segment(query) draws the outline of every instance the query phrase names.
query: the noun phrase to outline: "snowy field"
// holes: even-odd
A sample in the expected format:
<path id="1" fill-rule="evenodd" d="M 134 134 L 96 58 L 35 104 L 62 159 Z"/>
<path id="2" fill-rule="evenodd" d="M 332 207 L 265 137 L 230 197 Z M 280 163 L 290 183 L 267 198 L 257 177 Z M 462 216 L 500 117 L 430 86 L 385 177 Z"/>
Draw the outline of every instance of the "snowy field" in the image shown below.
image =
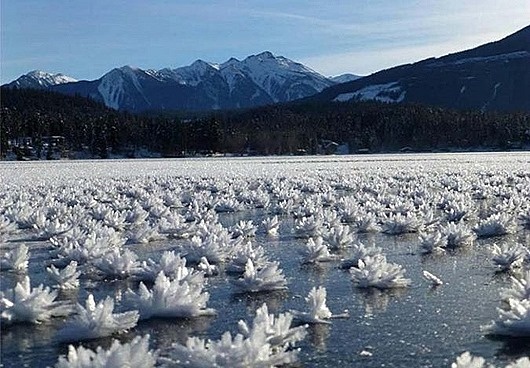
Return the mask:
<path id="1" fill-rule="evenodd" d="M 1 367 L 120 367 L 267 367 L 272 366 L 343 367 L 481 367 L 483 362 L 499 367 L 530 367 L 530 153 L 465 153 L 296 157 L 121 160 L 0 163 L 0 251 Z"/>

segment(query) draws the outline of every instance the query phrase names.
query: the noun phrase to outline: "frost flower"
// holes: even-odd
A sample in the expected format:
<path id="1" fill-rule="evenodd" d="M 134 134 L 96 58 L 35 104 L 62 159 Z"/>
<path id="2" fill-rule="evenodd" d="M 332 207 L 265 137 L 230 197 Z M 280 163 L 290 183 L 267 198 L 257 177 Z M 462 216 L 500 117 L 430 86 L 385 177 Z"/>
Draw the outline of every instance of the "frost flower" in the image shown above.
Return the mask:
<path id="1" fill-rule="evenodd" d="M 382 222 L 382 232 L 386 234 L 393 235 L 397 235 L 407 233 L 414 233 L 420 231 L 422 227 L 422 222 L 415 216 L 411 214 L 407 215 L 403 215 L 400 213 L 395 214 L 391 214 L 384 218 Z"/>
<path id="2" fill-rule="evenodd" d="M 269 236 L 276 236 L 278 235 L 278 231 L 280 224 L 277 214 L 273 217 L 264 219 L 262 222 L 263 226 L 265 229 L 266 234 Z"/>
<path id="3" fill-rule="evenodd" d="M 432 233 L 420 233 L 419 235 L 420 245 L 420 249 L 423 254 L 435 253 L 441 253 L 445 252 L 445 248 L 447 244 L 447 237 L 443 235 L 439 232 Z"/>
<path id="4" fill-rule="evenodd" d="M 13 270 L 17 272 L 24 272 L 27 270 L 29 262 L 27 261 L 29 260 L 28 247 L 24 244 L 19 245 L 21 246 L 14 248 L 11 252 L 6 252 L 0 260 L 0 269 L 4 270 Z"/>
<path id="5" fill-rule="evenodd" d="M 521 278 L 516 277 L 511 275 L 511 280 L 512 284 L 510 288 L 505 289 L 501 292 L 501 296 L 504 300 L 515 299 L 519 300 L 528 299 L 530 300 L 530 270 L 525 270 Z"/>
<path id="6" fill-rule="evenodd" d="M 258 270 L 254 266 L 253 262 L 249 259 L 246 264 L 245 271 L 242 278 L 232 281 L 235 286 L 242 292 L 257 292 L 264 291 L 283 290 L 287 289 L 287 282 L 277 262 L 272 262 L 268 263 L 262 268 Z"/>
<path id="7" fill-rule="evenodd" d="M 332 227 L 330 231 L 325 234 L 324 237 L 331 250 L 338 250 L 342 249 L 347 248 L 353 245 L 355 239 L 354 235 L 350 231 L 348 226 L 339 225 Z"/>
<path id="8" fill-rule="evenodd" d="M 73 341 L 87 340 L 110 336 L 116 333 L 124 332 L 135 327 L 139 318 L 139 314 L 137 310 L 120 313 L 113 313 L 114 307 L 114 301 L 110 296 L 96 304 L 93 295 L 89 294 L 84 307 L 78 303 L 76 307 L 77 314 L 70 319 L 61 330 L 57 331 L 59 340 L 64 342 Z"/>
<path id="9" fill-rule="evenodd" d="M 77 261 L 72 261 L 65 268 L 61 270 L 57 269 L 54 265 L 52 265 L 46 269 L 51 278 L 57 283 L 59 288 L 64 290 L 69 289 L 76 289 L 79 285 L 79 277 L 81 273 L 80 271 L 77 271 Z"/>
<path id="10" fill-rule="evenodd" d="M 473 228 L 473 229 L 479 238 L 483 238 L 511 234 L 516 232 L 517 226 L 515 219 L 506 214 L 499 213 L 490 216 L 486 219 L 481 220 L 478 225 Z"/>
<path id="11" fill-rule="evenodd" d="M 321 286 L 317 288 L 313 287 L 305 299 L 309 306 L 309 312 L 291 311 L 296 319 L 297 319 L 304 323 L 322 323 L 327 324 L 331 323 L 328 320 L 332 318 L 345 318 L 349 316 L 347 314 L 337 315 L 333 315 L 329 309 L 326 305 L 326 300 L 327 292 L 325 288 Z"/>
<path id="12" fill-rule="evenodd" d="M 6 296 L 0 294 L 0 302 L 1 320 L 10 323 L 22 322 L 39 323 L 50 320 L 52 317 L 65 316 L 71 313 L 72 308 L 68 303 L 56 302 L 57 291 L 51 291 L 48 287 L 44 288 L 42 284 L 35 288 L 31 289 L 29 276 L 25 276 L 24 281 L 16 285 L 14 289 L 8 291 Z"/>
<path id="13" fill-rule="evenodd" d="M 128 249 L 122 251 L 118 248 L 116 248 L 97 259 L 95 259 L 92 263 L 105 277 L 123 279 L 134 275 L 140 271 L 140 264 L 137 260 L 137 255 L 132 251 Z"/>
<path id="14" fill-rule="evenodd" d="M 152 290 L 147 289 L 143 282 L 140 283 L 138 293 L 136 293 L 129 289 L 125 295 L 125 304 L 132 308 L 139 310 L 141 319 L 148 319 L 154 317 L 175 317 L 184 318 L 215 314 L 215 310 L 206 308 L 206 304 L 209 298 L 209 294 L 202 291 L 204 285 L 191 284 L 185 281 L 176 279 L 172 281 L 161 272 L 156 279 Z"/>
<path id="15" fill-rule="evenodd" d="M 111 346 L 108 350 L 98 347 L 95 352 L 82 346 L 76 347 L 69 345 L 67 357 L 61 356 L 55 366 L 55 368 L 110 368 L 117 367 L 140 368 L 151 368 L 155 367 L 157 356 L 157 352 L 149 351 L 149 334 L 143 337 L 137 336 L 129 343 L 121 344 L 118 340 L 114 340 Z"/>
<path id="16" fill-rule="evenodd" d="M 455 362 L 451 364 L 451 368 L 494 368 L 491 366 L 486 364 L 485 359 L 481 357 L 476 357 L 472 356 L 469 352 L 464 352 L 457 358 Z"/>
<path id="17" fill-rule="evenodd" d="M 499 318 L 491 324 L 485 327 L 484 329 L 488 334 L 495 335 L 499 335 L 517 337 L 530 337 L 530 300 L 528 299 L 519 300 L 515 299 L 509 299 L 508 302 L 509 308 L 507 309 L 497 308 L 499 314 Z"/>
<path id="18" fill-rule="evenodd" d="M 317 239 L 309 238 L 304 247 L 302 250 L 303 260 L 304 263 L 329 262 L 337 258 L 331 255 L 327 246 L 323 241 L 322 237 L 317 237 Z"/>
<path id="19" fill-rule="evenodd" d="M 385 257 L 377 256 L 375 257 L 367 257 L 363 260 L 360 260 L 357 268 L 353 267 L 350 270 L 351 277 L 356 286 L 362 288 L 374 287 L 380 289 L 385 289 L 402 287 L 406 287 L 410 285 L 410 279 L 405 279 L 404 274 L 405 270 L 399 265 L 387 262 Z"/>
<path id="20" fill-rule="evenodd" d="M 476 235 L 470 230 L 468 226 L 463 223 L 449 223 L 440 229 L 442 236 L 447 239 L 447 248 L 453 248 L 451 249 L 472 245 L 475 239 L 476 239 Z"/>
<path id="21" fill-rule="evenodd" d="M 204 340 L 196 337 L 189 337 L 185 346 L 178 344 L 173 344 L 168 356 L 160 358 L 163 367 L 185 366 L 194 367 L 245 368 L 249 367 L 266 368 L 292 364 L 298 361 L 298 349 L 291 348 L 295 343 L 303 339 L 306 334 L 306 326 L 291 328 L 292 315 L 288 313 L 277 316 L 269 315 L 265 303 L 256 313 L 252 326 L 248 326 L 243 320 L 239 322 L 240 333 L 233 337 L 229 332 L 225 332 L 219 341 Z"/>
<path id="22" fill-rule="evenodd" d="M 340 265 L 340 269 L 349 269 L 352 267 L 358 267 L 359 260 L 364 260 L 366 257 L 383 256 L 381 252 L 381 248 L 373 246 L 366 247 L 363 243 L 357 243 L 350 248 L 351 252 L 350 258 L 343 260 Z"/>
<path id="23" fill-rule="evenodd" d="M 493 256 L 492 260 L 495 266 L 496 266 L 502 271 L 506 271 L 511 269 L 516 268 L 521 266 L 527 253 L 527 249 L 517 244 L 512 246 L 505 244 L 499 247 L 496 243 L 493 246 Z"/>

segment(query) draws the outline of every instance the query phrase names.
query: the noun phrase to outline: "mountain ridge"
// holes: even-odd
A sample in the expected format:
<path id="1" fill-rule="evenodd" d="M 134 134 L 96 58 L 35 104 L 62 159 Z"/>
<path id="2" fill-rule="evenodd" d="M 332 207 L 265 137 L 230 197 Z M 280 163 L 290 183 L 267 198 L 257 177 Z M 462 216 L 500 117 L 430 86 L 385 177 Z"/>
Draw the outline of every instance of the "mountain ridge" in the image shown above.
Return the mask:
<path id="1" fill-rule="evenodd" d="M 272 103 L 287 102 L 314 94 L 336 83 L 304 65 L 281 56 L 276 56 L 268 50 L 258 54 L 249 56 L 242 60 L 231 58 L 223 63 L 213 63 L 198 59 L 189 65 L 176 68 L 149 69 L 145 70 L 127 65 L 111 70 L 98 79 L 90 81 L 74 81 L 44 85 L 37 83 L 24 87 L 35 88 L 43 88 L 67 94 L 77 94 L 90 97 L 114 109 L 138 112 L 148 110 L 209 110 L 253 107 Z M 6 87 L 19 87 L 25 76 L 21 76 Z"/>
<path id="2" fill-rule="evenodd" d="M 400 65 L 377 72 L 358 80 L 332 86 L 315 95 L 308 97 L 309 100 L 324 101 L 375 100 L 385 102 L 412 102 L 448 108 L 513 111 L 519 110 L 530 111 L 530 66 L 530 25 L 499 40 L 470 49 L 436 58 L 430 58 L 413 63 Z"/>

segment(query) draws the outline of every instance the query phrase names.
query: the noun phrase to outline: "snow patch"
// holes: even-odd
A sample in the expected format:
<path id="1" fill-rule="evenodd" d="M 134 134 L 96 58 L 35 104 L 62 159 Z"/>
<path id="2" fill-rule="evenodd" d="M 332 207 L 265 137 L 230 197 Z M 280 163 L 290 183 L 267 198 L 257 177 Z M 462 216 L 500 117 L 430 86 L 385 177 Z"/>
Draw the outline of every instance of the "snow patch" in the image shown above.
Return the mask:
<path id="1" fill-rule="evenodd" d="M 405 97 L 406 91 L 402 91 L 397 81 L 392 83 L 370 85 L 353 92 L 338 95 L 333 101 L 344 102 L 354 99 L 358 101 L 365 101 L 372 100 L 390 103 L 398 103 L 403 101 Z"/>
<path id="2" fill-rule="evenodd" d="M 98 91 L 102 97 L 105 104 L 107 106 L 117 110 L 120 106 L 120 102 L 124 93 L 124 79 L 112 72 L 102 78 L 101 82 L 98 86 Z"/>

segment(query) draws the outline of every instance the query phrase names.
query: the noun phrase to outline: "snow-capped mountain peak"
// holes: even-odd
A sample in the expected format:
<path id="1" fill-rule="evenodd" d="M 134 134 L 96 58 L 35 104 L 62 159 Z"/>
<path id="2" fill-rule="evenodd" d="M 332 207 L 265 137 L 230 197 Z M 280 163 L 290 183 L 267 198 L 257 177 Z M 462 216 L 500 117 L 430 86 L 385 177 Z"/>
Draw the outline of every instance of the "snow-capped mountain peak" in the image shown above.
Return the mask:
<path id="1" fill-rule="evenodd" d="M 17 79 L 9 84 L 10 86 L 20 88 L 24 88 L 45 89 L 51 86 L 68 83 L 78 82 L 73 78 L 60 73 L 55 74 L 42 71 L 38 70 L 33 70 Z"/>
<path id="2" fill-rule="evenodd" d="M 349 73 L 345 73 L 347 74 L 343 74 L 335 76 L 330 78 L 331 80 L 337 83 L 344 83 L 356 80 L 362 78 L 362 76 L 357 75 Z"/>
<path id="3" fill-rule="evenodd" d="M 307 97 L 321 91 L 325 88 L 335 84 L 332 80 L 299 63 L 282 56 L 277 56 L 268 50 L 255 55 L 251 55 L 241 60 L 233 57 L 222 63 L 214 63 L 199 59 L 187 66 L 177 68 L 149 69 L 145 70 L 127 65 L 113 69 L 97 80 L 69 84 L 63 87 L 58 82 L 67 83 L 75 80 L 63 78 L 46 85 L 35 83 L 28 88 L 47 88 L 64 93 L 86 95 L 103 102 L 109 107 L 133 111 L 164 109 L 175 109 L 196 110 L 244 108 L 279 102 L 284 102 Z M 27 76 L 25 78 L 34 78 L 45 79 L 37 72 L 32 72 L 35 77 Z"/>

